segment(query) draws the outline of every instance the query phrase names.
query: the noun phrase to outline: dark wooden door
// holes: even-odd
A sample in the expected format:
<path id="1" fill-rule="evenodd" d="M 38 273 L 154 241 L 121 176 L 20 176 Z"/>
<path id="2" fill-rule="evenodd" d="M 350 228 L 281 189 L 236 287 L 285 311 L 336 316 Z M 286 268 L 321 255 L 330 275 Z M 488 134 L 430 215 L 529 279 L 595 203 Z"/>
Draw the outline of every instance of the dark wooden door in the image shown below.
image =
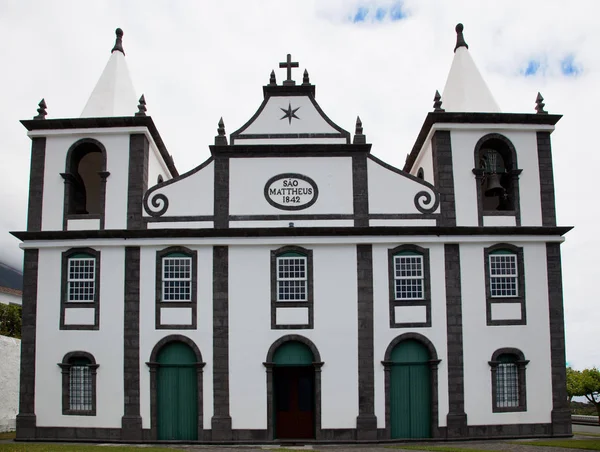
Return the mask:
<path id="1" fill-rule="evenodd" d="M 275 434 L 278 439 L 309 439 L 314 438 L 314 402 L 315 398 L 314 387 L 314 367 L 275 367 L 274 372 L 275 400 Z"/>

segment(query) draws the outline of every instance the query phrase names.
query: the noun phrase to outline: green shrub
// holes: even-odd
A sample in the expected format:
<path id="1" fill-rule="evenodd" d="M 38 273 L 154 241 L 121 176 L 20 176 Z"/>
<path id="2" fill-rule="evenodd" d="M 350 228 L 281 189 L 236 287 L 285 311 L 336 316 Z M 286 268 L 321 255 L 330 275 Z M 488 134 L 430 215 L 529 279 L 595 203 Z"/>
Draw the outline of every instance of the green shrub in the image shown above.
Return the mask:
<path id="1" fill-rule="evenodd" d="M 21 332 L 22 318 L 21 320 L 22 310 L 21 306 L 4 304 L 0 303 L 0 335 L 21 339 Z"/>

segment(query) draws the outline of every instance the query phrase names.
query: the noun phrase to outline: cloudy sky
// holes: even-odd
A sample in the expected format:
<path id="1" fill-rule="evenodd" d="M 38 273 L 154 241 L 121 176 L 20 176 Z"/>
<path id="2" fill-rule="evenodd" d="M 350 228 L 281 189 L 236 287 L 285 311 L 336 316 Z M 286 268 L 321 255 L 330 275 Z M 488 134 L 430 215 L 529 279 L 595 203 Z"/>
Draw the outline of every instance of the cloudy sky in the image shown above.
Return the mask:
<path id="1" fill-rule="evenodd" d="M 0 0 L 0 33 L 2 69 L 0 73 L 0 147 L 3 173 L 0 179 L 0 260 L 19 268 L 23 257 L 16 241 L 7 231 L 25 229 L 30 149 L 30 142 L 19 120 L 33 117 L 39 99 L 46 98 L 49 118 L 78 117 L 110 55 L 116 26 L 124 29 L 124 50 L 137 93 L 146 95 L 147 107 L 181 173 L 206 160 L 221 115 L 229 134 L 245 123 L 258 108 L 271 70 L 275 68 L 279 83 L 286 77 L 277 65 L 289 53 L 301 64 L 294 77 L 298 80 L 306 67 L 316 88 L 317 101 L 332 120 L 351 132 L 359 114 L 374 155 L 401 168 L 428 111 L 436 89 L 442 92 L 453 55 L 456 23 L 462 22 L 470 51 L 503 112 L 533 112 L 538 90 L 544 95 L 547 111 L 564 115 L 552 136 L 559 225 L 575 225 L 562 248 L 567 329 L 567 360 L 575 367 L 600 366 L 597 323 L 600 304 L 594 289 L 599 267 L 593 256 L 600 251 L 597 232 L 599 225 L 600 144 L 595 123 L 600 83 L 600 27 L 596 26 L 600 2 L 539 0 L 491 2 L 480 1 L 370 0 L 142 1 L 55 1 Z"/>

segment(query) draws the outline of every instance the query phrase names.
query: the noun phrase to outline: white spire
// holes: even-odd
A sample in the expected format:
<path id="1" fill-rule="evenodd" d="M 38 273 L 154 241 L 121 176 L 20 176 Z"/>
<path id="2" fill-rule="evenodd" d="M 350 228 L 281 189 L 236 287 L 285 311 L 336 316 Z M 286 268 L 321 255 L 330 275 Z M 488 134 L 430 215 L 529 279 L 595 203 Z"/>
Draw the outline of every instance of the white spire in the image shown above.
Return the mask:
<path id="1" fill-rule="evenodd" d="M 488 87 L 476 66 L 468 50 L 468 46 L 465 42 L 462 32 L 463 28 L 462 24 L 456 25 L 457 39 L 457 44 L 455 50 L 455 54 L 441 99 L 446 112 L 501 112 L 500 108 L 494 99 Z"/>
<path id="2" fill-rule="evenodd" d="M 108 62 L 89 99 L 80 117 L 100 117 L 133 116 L 137 110 L 137 97 L 127 66 L 121 40 L 123 33 L 119 27 L 116 31 L 117 39 Z"/>

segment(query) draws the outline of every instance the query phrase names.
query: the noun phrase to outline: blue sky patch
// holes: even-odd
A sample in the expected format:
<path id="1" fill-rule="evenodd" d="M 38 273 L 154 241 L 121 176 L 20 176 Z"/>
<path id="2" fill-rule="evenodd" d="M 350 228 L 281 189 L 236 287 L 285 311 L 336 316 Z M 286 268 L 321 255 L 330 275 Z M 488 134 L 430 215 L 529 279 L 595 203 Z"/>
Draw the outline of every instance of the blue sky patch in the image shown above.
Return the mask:
<path id="1" fill-rule="evenodd" d="M 526 68 L 522 71 L 525 76 L 532 76 L 536 74 L 540 68 L 540 62 L 537 60 L 533 60 L 533 59 L 528 62 L 528 63 Z"/>
<path id="2" fill-rule="evenodd" d="M 403 8 L 403 1 L 396 1 L 388 5 L 375 7 L 361 6 L 350 16 L 350 20 L 354 23 L 365 22 L 370 22 L 372 23 L 377 22 L 381 23 L 387 20 L 394 22 L 404 19 L 409 16 Z"/>
<path id="3" fill-rule="evenodd" d="M 579 75 L 582 71 L 581 66 L 575 63 L 574 55 L 568 55 L 560 61 L 561 66 L 561 71 L 563 75 L 568 76 L 575 76 Z"/>

